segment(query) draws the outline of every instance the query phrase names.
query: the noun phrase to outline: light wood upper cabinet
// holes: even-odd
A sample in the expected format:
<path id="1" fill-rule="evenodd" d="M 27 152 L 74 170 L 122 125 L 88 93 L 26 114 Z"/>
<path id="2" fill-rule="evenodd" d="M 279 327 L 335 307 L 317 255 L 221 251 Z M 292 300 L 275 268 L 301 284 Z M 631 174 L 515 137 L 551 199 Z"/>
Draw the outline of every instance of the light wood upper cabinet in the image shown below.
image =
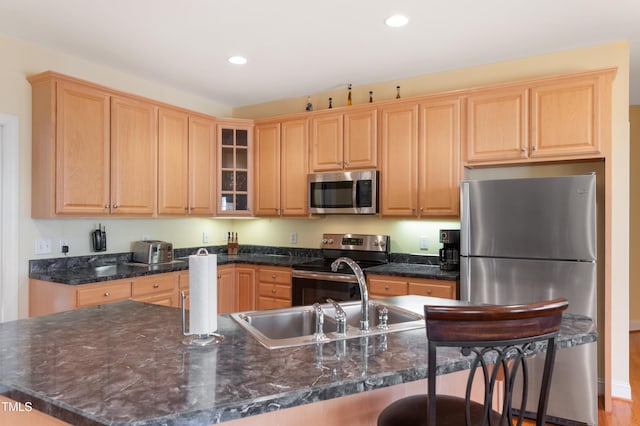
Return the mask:
<path id="1" fill-rule="evenodd" d="M 115 96 L 111 100 L 111 213 L 119 215 L 141 215 L 150 216 L 154 214 L 156 202 L 157 146 L 157 108 L 152 104 L 138 100 Z"/>
<path id="2" fill-rule="evenodd" d="M 318 114 L 311 119 L 311 140 L 310 167 L 313 172 L 321 172 L 373 168 L 377 168 L 377 109 L 369 107 L 353 109 L 353 111 L 324 113 Z"/>
<path id="3" fill-rule="evenodd" d="M 502 88 L 490 88 L 472 92 L 467 97 L 467 119 L 466 162 L 470 164 L 483 162 L 526 159 L 528 151 L 528 90 L 526 86 L 517 86 Z"/>
<path id="4" fill-rule="evenodd" d="M 51 72 L 47 72 L 29 78 L 32 88 L 32 217 L 88 217 L 118 215 L 137 217 L 151 217 L 155 211 L 155 181 L 157 152 L 156 111 L 152 104 L 144 101 L 114 94 L 95 85 L 83 82 Z"/>
<path id="5" fill-rule="evenodd" d="M 280 191 L 280 212 L 282 216 L 307 216 L 308 193 L 307 182 L 309 146 L 309 128 L 307 118 L 283 121 L 281 125 L 281 151 L 280 160 L 281 168 Z"/>
<path id="6" fill-rule="evenodd" d="M 258 216 L 278 216 L 280 213 L 280 174 L 281 170 L 280 163 L 280 123 L 278 122 L 257 124 L 255 128 L 255 162 L 254 166 L 255 184 L 255 214 Z"/>
<path id="7" fill-rule="evenodd" d="M 467 133 L 464 163 L 468 165 L 520 163 L 542 161 L 559 161 L 573 159 L 600 158 L 604 156 L 604 146 L 610 145 L 611 133 L 611 85 L 616 69 L 606 69 L 538 79 L 515 85 L 507 85 L 471 91 L 467 98 Z"/>
<path id="8" fill-rule="evenodd" d="M 188 141 L 189 117 L 186 112 L 167 108 L 160 108 L 158 115 L 158 162 L 159 166 L 158 179 L 158 215 L 186 215 L 188 208 Z"/>
<path id="9" fill-rule="evenodd" d="M 462 101 L 459 96 L 432 99 L 420 103 L 419 110 L 419 121 L 420 125 L 419 140 L 419 190 L 418 199 L 420 216 L 455 216 L 459 214 L 459 188 L 461 172 L 460 161 L 461 123 Z"/>
<path id="10" fill-rule="evenodd" d="M 343 160 L 345 169 L 359 169 L 376 168 L 378 164 L 377 157 L 377 110 L 368 108 L 363 110 L 357 110 L 345 112 L 344 117 L 344 147 L 343 151 L 344 155 Z"/>
<path id="11" fill-rule="evenodd" d="M 383 106 L 381 110 L 380 134 L 381 138 L 381 171 L 380 175 L 381 187 L 381 201 L 380 211 L 383 216 L 413 216 L 417 215 L 418 162 L 418 103 L 403 103 L 398 105 Z"/>
<path id="12" fill-rule="evenodd" d="M 245 120 L 229 120 L 220 120 L 217 126 L 218 159 L 217 208 L 217 214 L 221 216 L 229 215 L 236 216 L 249 216 L 253 214 L 252 208 L 253 172 L 253 126 Z"/>
<path id="13" fill-rule="evenodd" d="M 65 81 L 61 81 L 56 84 L 55 143 L 56 150 L 55 183 L 55 214 L 102 214 L 110 208 L 110 94 L 92 88 Z"/>
<path id="14" fill-rule="evenodd" d="M 534 85 L 531 89 L 531 157 L 548 159 L 550 157 L 580 156 L 585 155 L 592 157 L 601 154 L 604 139 L 610 139 L 611 89 L 611 82 L 613 78 L 613 72 L 601 72 L 560 78 Z"/>
<path id="15" fill-rule="evenodd" d="M 108 93 L 101 90 L 64 80 L 60 80 L 51 74 L 42 74 L 30 80 L 32 87 L 32 217 L 81 216 L 89 216 L 109 213 L 110 197 L 110 97 Z"/>
<path id="16" fill-rule="evenodd" d="M 188 214 L 195 216 L 214 216 L 216 211 L 216 140 L 216 127 L 215 120 L 205 117 L 190 115 L 189 120 L 189 147 L 188 151 L 189 161 L 189 181 Z"/>
<path id="17" fill-rule="evenodd" d="M 260 123 L 256 125 L 255 134 L 255 216 L 305 216 L 307 212 L 307 194 L 308 134 L 309 128 L 307 118 L 301 118 L 276 122 Z"/>

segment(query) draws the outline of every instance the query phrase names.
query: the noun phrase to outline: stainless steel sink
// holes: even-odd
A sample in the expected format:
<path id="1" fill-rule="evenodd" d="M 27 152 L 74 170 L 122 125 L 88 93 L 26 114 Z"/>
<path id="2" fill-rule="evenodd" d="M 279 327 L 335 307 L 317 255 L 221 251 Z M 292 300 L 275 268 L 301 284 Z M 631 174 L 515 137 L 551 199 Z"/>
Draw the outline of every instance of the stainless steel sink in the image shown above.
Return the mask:
<path id="1" fill-rule="evenodd" d="M 360 301 L 339 303 L 347 315 L 347 331 L 345 335 L 336 334 L 335 310 L 332 304 L 321 305 L 324 312 L 324 334 L 320 339 L 314 335 L 316 319 L 316 315 L 311 306 L 305 306 L 270 310 L 233 313 L 231 317 L 263 345 L 270 349 L 290 347 L 366 336 L 410 330 L 425 327 L 423 316 L 394 305 L 373 301 L 369 303 L 370 321 L 370 328 L 367 332 L 359 330 L 360 314 Z M 384 307 L 388 309 L 388 324 L 386 328 L 378 327 L 378 311 Z"/>

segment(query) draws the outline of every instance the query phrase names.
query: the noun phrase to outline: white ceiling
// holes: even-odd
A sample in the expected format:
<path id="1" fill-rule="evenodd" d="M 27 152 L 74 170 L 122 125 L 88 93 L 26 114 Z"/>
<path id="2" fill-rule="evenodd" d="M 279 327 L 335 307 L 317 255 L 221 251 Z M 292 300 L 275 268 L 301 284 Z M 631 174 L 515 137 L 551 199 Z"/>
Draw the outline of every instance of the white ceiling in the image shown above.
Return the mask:
<path id="1" fill-rule="evenodd" d="M 631 104 L 640 104 L 640 0 L 324 0 L 313 2 L 292 0 L 0 0 L 0 33 L 22 39 L 202 96 L 231 107 L 253 104 L 346 87 L 347 83 L 359 86 L 448 70 L 629 39 L 631 47 Z M 409 25 L 395 30 L 384 26 L 384 19 L 394 13 L 402 13 L 409 17 Z M 227 58 L 233 55 L 245 55 L 249 62 L 241 67 L 228 64 Z"/>

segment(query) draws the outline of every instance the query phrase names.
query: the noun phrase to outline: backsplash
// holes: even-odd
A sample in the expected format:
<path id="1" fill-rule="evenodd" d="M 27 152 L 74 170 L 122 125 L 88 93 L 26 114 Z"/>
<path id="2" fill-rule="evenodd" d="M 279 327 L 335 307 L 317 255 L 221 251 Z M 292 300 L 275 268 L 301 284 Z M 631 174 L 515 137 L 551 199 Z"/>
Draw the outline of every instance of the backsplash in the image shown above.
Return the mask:
<path id="1" fill-rule="evenodd" d="M 29 273 L 44 273 L 59 270 L 89 268 L 128 262 L 132 262 L 132 252 L 125 253 L 105 254 L 95 255 L 29 260 Z M 254 245 L 239 245 L 239 253 L 246 254 L 273 254 L 300 257 L 322 257 L 321 249 L 264 246 Z M 403 253 L 390 253 L 390 261 L 396 263 L 438 265 L 440 257 L 432 255 L 419 255 Z M 226 254 L 227 250 L 226 245 L 209 246 L 174 249 L 174 259 L 182 258 L 196 254 L 200 248 L 205 248 L 210 254 Z"/>

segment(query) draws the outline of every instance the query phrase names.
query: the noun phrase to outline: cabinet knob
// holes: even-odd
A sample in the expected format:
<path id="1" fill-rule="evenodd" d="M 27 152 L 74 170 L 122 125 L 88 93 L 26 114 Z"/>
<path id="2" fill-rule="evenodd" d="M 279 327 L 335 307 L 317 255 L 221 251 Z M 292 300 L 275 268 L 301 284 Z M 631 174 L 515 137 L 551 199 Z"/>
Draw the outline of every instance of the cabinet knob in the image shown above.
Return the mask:
<path id="1" fill-rule="evenodd" d="M 158 283 L 154 283 L 153 286 L 153 288 L 159 288 L 159 284 Z"/>
<path id="2" fill-rule="evenodd" d="M 276 293 L 276 289 L 274 288 L 270 291 L 275 294 Z"/>
<path id="3" fill-rule="evenodd" d="M 113 207 L 115 209 L 117 209 L 119 206 L 116 204 L 114 204 Z"/>
<path id="4" fill-rule="evenodd" d="M 537 146 L 534 145 L 532 148 L 532 151 L 537 151 Z"/>
<path id="5" fill-rule="evenodd" d="M 389 286 L 387 285 L 385 285 L 384 289 L 387 290 L 389 290 Z"/>
<path id="6" fill-rule="evenodd" d="M 110 297 L 110 295 L 111 295 L 109 291 L 106 291 L 104 294 L 105 297 Z"/>
<path id="7" fill-rule="evenodd" d="M 430 288 L 428 291 L 427 289 L 427 294 L 430 295 L 432 294 L 432 290 Z"/>
<path id="8" fill-rule="evenodd" d="M 110 207 L 110 205 L 109 204 L 105 204 L 104 208 L 107 209 L 111 208 Z"/>

